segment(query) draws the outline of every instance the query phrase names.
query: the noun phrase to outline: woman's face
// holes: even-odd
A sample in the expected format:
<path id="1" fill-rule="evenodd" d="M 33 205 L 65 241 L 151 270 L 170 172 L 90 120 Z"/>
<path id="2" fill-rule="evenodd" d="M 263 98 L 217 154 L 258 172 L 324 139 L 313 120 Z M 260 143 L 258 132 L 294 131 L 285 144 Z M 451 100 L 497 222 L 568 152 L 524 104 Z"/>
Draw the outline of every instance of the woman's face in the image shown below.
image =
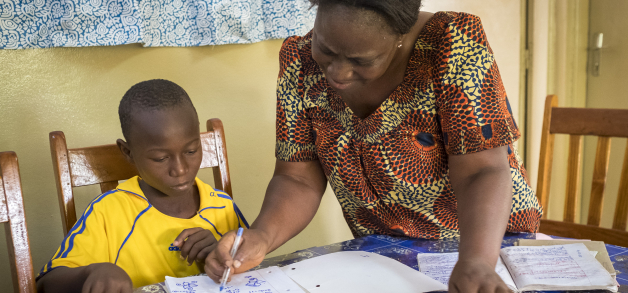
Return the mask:
<path id="1" fill-rule="evenodd" d="M 330 86 L 341 94 L 358 92 L 370 83 L 377 80 L 386 73 L 399 50 L 402 36 L 395 34 L 382 17 L 371 11 L 353 8 L 342 5 L 335 5 L 328 7 L 319 7 L 313 30 L 312 41 L 312 56 L 324 73 Z"/>

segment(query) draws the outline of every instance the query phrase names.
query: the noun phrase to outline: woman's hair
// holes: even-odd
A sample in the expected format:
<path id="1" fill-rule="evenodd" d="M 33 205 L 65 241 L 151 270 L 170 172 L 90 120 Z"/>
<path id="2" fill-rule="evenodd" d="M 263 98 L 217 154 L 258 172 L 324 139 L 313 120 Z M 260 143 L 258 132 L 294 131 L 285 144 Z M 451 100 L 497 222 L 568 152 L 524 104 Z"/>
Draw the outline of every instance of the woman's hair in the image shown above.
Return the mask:
<path id="1" fill-rule="evenodd" d="M 395 33 L 402 35 L 408 33 L 417 21 L 422 0 L 309 0 L 313 5 L 324 6 L 332 4 L 339 4 L 352 7 L 374 11 L 385 19 Z"/>

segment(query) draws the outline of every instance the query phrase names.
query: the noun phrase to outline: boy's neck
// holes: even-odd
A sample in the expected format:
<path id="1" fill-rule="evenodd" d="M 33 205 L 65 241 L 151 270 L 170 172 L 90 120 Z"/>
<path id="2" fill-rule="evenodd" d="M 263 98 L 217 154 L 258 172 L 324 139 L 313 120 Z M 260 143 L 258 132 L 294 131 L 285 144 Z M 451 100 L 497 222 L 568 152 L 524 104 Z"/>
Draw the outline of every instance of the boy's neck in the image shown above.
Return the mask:
<path id="1" fill-rule="evenodd" d="M 188 219 L 194 217 L 200 208 L 200 193 L 197 185 L 194 185 L 190 192 L 175 196 L 168 195 L 152 187 L 144 181 L 140 179 L 139 181 L 139 185 L 147 200 L 160 212 L 169 216 L 179 218 Z"/>

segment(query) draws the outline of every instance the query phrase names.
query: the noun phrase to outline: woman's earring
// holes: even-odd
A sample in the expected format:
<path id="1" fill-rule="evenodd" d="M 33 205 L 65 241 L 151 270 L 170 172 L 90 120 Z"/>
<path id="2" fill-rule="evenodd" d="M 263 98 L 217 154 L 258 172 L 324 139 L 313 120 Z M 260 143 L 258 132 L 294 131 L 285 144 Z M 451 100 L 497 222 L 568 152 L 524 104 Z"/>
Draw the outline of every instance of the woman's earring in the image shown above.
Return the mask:
<path id="1" fill-rule="evenodd" d="M 400 44 L 396 47 L 401 48 L 402 46 L 402 44 Z"/>

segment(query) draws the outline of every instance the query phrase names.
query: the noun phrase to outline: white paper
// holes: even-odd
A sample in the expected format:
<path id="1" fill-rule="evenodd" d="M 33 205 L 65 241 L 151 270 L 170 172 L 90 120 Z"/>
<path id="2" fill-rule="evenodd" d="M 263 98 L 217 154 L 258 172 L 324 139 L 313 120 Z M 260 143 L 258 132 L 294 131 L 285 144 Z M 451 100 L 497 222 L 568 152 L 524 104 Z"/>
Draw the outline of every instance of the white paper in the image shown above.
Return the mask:
<path id="1" fill-rule="evenodd" d="M 281 270 L 277 267 L 270 267 L 265 269 L 233 275 L 231 280 L 223 289 L 222 293 L 303 293 L 305 292 Z M 166 277 L 166 285 L 171 293 L 198 293 L 219 292 L 220 284 L 216 283 L 208 277 L 204 275 L 202 276 L 196 276 L 181 278 Z"/>
<path id="2" fill-rule="evenodd" d="M 430 277 L 446 285 L 448 284 L 452 272 L 459 256 L 457 252 L 453 253 L 421 253 L 417 255 L 417 259 L 420 271 Z M 516 286 L 501 258 L 498 258 L 495 271 L 502 279 L 509 288 L 514 291 L 517 291 Z"/>
<path id="3" fill-rule="evenodd" d="M 454 267 L 458 260 L 458 253 L 419 253 L 417 256 L 418 264 L 420 272 L 421 272 L 445 285 L 448 285 L 450 277 Z"/>
<path id="4" fill-rule="evenodd" d="M 496 267 L 496 272 L 501 278 L 505 283 L 509 289 L 515 292 L 518 292 L 517 287 L 510 273 L 504 263 L 500 256 L 498 260 Z"/>
<path id="5" fill-rule="evenodd" d="M 309 259 L 290 265 L 281 268 L 287 275 L 310 293 L 339 293 L 354 292 L 369 293 L 394 292 L 398 293 L 405 292 L 416 292 L 447 291 L 447 286 L 395 260 L 373 253 L 358 251 L 348 251 L 329 254 Z"/>
<path id="6" fill-rule="evenodd" d="M 550 236 L 542 233 L 534 233 L 536 234 L 535 237 L 536 240 L 552 240 L 554 239 Z"/>
<path id="7" fill-rule="evenodd" d="M 613 279 L 582 243 L 564 245 L 546 246 L 517 246 L 501 249 L 501 255 L 520 291 L 533 290 L 571 290 L 604 289 L 616 292 L 617 288 Z"/>

